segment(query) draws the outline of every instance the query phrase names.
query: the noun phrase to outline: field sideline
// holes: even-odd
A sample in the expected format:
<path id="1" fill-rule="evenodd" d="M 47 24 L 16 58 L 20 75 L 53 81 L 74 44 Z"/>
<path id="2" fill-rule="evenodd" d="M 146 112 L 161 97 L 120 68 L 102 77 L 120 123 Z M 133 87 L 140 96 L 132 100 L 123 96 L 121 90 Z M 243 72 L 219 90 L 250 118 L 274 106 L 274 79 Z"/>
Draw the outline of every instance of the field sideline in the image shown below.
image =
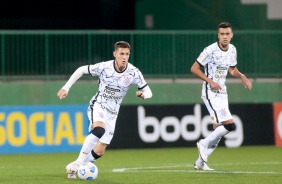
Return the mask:
<path id="1" fill-rule="evenodd" d="M 193 164 L 197 156 L 197 152 L 196 148 L 178 148 L 146 149 L 116 150 L 108 149 L 103 157 L 95 163 L 100 171 L 98 177 L 95 181 L 67 180 L 64 169 L 66 164 L 76 159 L 78 153 L 31 154 L 0 155 L 0 168 L 1 174 L 0 179 L 0 183 L 10 184 L 29 183 L 33 184 L 80 183 L 115 184 L 169 184 L 174 183 L 178 184 L 197 183 L 201 184 L 205 183 L 209 184 L 216 183 L 218 184 L 223 183 L 251 183 L 259 183 L 263 184 L 268 183 L 274 184 L 282 183 L 282 147 L 266 146 L 245 146 L 247 147 L 231 148 L 219 147 L 209 159 L 208 165 L 216 171 L 194 171 Z"/>

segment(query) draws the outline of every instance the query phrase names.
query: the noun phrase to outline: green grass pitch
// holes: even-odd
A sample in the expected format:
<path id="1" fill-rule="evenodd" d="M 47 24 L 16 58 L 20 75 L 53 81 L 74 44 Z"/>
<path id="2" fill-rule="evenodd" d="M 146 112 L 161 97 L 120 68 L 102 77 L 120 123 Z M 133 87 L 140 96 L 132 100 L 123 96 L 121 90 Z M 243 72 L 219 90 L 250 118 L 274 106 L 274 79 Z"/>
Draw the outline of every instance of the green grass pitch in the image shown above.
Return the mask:
<path id="1" fill-rule="evenodd" d="M 209 158 L 208 165 L 216 171 L 194 171 L 193 164 L 197 156 L 197 148 L 174 148 L 152 149 L 141 149 L 119 150 L 108 149 L 103 157 L 95 163 L 100 171 L 97 179 L 93 181 L 73 180 L 66 179 L 65 166 L 70 162 L 76 159 L 78 153 L 35 154 L 24 154 L 0 155 L 0 183 L 7 184 L 20 184 L 24 183 L 33 184 L 62 184 L 66 183 L 70 184 L 79 183 L 114 184 L 187 184 L 191 183 L 202 184 L 227 184 L 235 183 L 242 184 L 246 183 L 249 184 L 274 184 L 282 183 L 282 147 L 266 146 L 244 146 L 246 147 L 234 148 L 218 147 L 213 154 Z"/>

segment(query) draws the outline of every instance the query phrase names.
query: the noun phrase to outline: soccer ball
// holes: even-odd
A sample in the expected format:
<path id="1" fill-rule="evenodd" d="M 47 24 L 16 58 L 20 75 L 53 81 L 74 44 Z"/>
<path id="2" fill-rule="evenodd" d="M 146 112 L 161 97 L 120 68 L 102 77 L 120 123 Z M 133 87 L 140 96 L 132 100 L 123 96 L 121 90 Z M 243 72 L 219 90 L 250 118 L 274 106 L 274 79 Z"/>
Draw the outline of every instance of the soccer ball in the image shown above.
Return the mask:
<path id="1" fill-rule="evenodd" d="M 90 162 L 86 162 L 82 164 L 79 168 L 77 174 L 80 179 L 85 180 L 93 180 L 97 178 L 98 174 L 98 169 L 96 165 Z"/>

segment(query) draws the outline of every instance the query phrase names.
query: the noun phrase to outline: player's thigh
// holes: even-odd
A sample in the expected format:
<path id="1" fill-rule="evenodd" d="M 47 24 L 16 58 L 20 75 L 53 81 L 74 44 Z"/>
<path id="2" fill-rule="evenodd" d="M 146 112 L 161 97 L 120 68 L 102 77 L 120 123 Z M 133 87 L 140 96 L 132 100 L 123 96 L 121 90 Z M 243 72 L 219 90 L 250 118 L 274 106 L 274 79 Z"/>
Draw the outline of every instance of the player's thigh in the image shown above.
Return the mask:
<path id="1" fill-rule="evenodd" d="M 112 139 L 113 139 L 115 128 L 115 126 L 116 118 L 112 118 L 114 119 L 107 119 L 106 123 L 105 124 L 106 128 L 105 126 L 105 132 L 103 136 L 99 139 L 99 142 L 103 143 L 107 145 L 109 145 L 110 144 Z"/>
<path id="2" fill-rule="evenodd" d="M 90 121 L 91 119 L 93 123 L 89 125 L 89 131 L 91 131 L 94 127 L 99 126 L 104 128 L 105 129 L 105 133 L 104 134 L 99 140 L 99 142 L 101 142 L 107 145 L 109 145 L 112 139 L 114 134 L 117 117 L 117 114 L 112 113 L 108 111 L 104 108 L 103 110 L 99 104 L 95 104 L 92 109 L 91 106 L 89 111 L 88 109 L 88 117 Z"/>
<path id="3" fill-rule="evenodd" d="M 104 122 L 98 121 L 97 121 L 93 123 L 92 122 L 91 129 L 92 130 L 96 127 L 101 127 L 105 129 L 105 127 L 106 127 Z"/>
<path id="4" fill-rule="evenodd" d="M 212 122 L 219 125 L 223 122 L 227 121 L 232 120 L 232 116 L 229 109 L 228 105 L 228 101 L 227 97 L 223 96 L 219 97 L 217 97 L 209 99 L 203 99 L 204 102 L 210 114 Z"/>
<path id="5" fill-rule="evenodd" d="M 89 131 L 90 131 L 95 127 L 99 126 L 105 128 L 106 117 L 106 113 L 101 107 L 99 104 L 94 104 L 93 106 L 89 106 L 88 109 L 88 113 L 87 111 L 89 122 Z"/>

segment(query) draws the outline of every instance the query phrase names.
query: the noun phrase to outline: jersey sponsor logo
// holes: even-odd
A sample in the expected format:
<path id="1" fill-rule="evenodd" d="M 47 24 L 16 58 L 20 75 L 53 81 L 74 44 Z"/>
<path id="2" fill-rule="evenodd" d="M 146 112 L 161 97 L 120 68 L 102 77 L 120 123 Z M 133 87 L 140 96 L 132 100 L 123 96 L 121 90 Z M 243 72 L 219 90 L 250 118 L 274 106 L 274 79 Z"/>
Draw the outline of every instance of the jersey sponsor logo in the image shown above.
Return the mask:
<path id="1" fill-rule="evenodd" d="M 227 67 L 217 66 L 217 69 L 220 70 L 227 70 L 228 68 Z"/>
<path id="2" fill-rule="evenodd" d="M 108 108 L 102 105 L 101 104 L 102 109 L 104 109 L 110 113 L 110 114 L 117 115 L 118 113 L 119 112 L 113 111 L 112 111 Z"/>
<path id="3" fill-rule="evenodd" d="M 117 89 L 106 86 L 105 88 L 112 91 L 116 92 L 120 92 L 120 89 Z"/>
<path id="4" fill-rule="evenodd" d="M 217 79 L 225 79 L 227 74 L 227 69 L 224 68 L 225 69 L 220 69 L 218 68 L 215 72 L 214 77 Z M 224 67 L 220 67 L 222 68 Z"/>
<path id="5" fill-rule="evenodd" d="M 103 96 L 103 98 L 110 99 L 110 100 L 114 100 L 118 101 L 122 99 L 122 96 L 114 96 L 110 94 L 110 95 L 105 93 L 101 96 Z"/>
<path id="6" fill-rule="evenodd" d="M 106 86 L 106 88 L 103 92 L 105 93 L 102 94 L 103 98 L 110 99 L 110 100 L 114 100 L 118 101 L 122 99 L 122 96 L 115 96 L 116 92 L 119 92 L 120 90 L 112 88 L 110 88 Z"/>

